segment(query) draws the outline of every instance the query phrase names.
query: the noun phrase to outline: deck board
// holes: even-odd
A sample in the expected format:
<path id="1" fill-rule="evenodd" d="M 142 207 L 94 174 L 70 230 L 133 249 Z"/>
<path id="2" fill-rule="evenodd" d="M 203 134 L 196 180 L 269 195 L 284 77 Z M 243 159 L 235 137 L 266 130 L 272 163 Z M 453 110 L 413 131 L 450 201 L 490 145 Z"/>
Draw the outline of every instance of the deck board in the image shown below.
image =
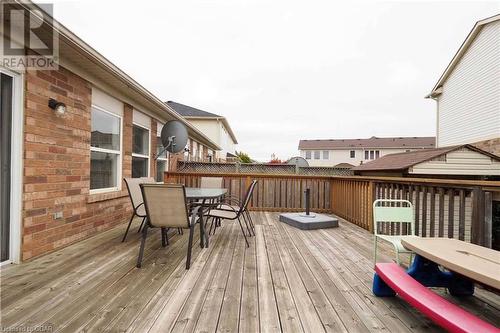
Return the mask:
<path id="1" fill-rule="evenodd" d="M 198 242 L 194 242 L 191 270 L 184 269 L 188 235 L 170 232 L 170 245 L 162 249 L 158 230 L 152 230 L 146 246 L 143 268 L 135 268 L 140 236 L 133 229 L 125 243 L 120 243 L 125 226 L 118 227 L 40 258 L 18 265 L 10 265 L 1 269 L 1 328 L 50 325 L 54 332 L 95 332 L 99 331 L 122 332 L 216 332 L 273 332 L 329 332 L 441 332 L 442 330 L 398 298 L 377 298 L 371 294 L 372 270 L 372 235 L 360 228 L 341 219 L 339 228 L 307 231 L 300 230 L 279 222 L 277 213 L 255 212 L 251 214 L 256 225 L 256 236 L 249 239 L 250 247 L 246 248 L 238 223 L 226 222 L 211 238 L 209 249 L 201 249 Z M 458 299 L 438 290 L 443 296 L 495 325 L 500 326 L 500 296 L 478 288 L 475 297 Z M 391 261 L 392 254 L 389 246 L 381 244 L 379 261 Z M 194 239 L 199 239 L 198 229 Z"/>

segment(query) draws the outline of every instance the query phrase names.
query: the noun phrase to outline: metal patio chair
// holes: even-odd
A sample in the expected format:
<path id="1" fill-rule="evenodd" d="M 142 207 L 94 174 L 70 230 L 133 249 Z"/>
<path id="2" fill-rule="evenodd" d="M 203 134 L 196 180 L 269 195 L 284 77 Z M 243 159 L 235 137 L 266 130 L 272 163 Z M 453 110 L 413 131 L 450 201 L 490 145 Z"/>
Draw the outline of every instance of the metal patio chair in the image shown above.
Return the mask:
<path id="1" fill-rule="evenodd" d="M 221 220 L 227 219 L 228 220 L 238 220 L 241 230 L 245 238 L 246 246 L 249 247 L 249 244 L 241 221 L 241 217 L 244 220 L 249 236 L 255 235 L 253 224 L 251 220 L 250 215 L 247 208 L 250 201 L 252 197 L 257 181 L 253 180 L 248 189 L 243 200 L 244 201 L 239 202 L 238 206 L 227 204 L 220 204 L 216 209 L 212 209 L 208 212 L 207 216 L 212 218 L 212 223 L 210 229 L 211 231 L 215 222 L 215 228 L 220 224 Z"/>
<path id="2" fill-rule="evenodd" d="M 200 188 L 222 188 L 223 186 L 223 178 L 221 177 L 201 177 Z"/>
<path id="3" fill-rule="evenodd" d="M 141 224 L 138 230 L 139 233 L 145 221 L 146 216 L 146 212 L 144 208 L 142 195 L 141 193 L 140 184 L 145 183 L 153 183 L 155 182 L 154 178 L 140 177 L 142 178 L 124 178 L 125 184 L 126 184 L 129 196 L 133 209 L 133 213 L 130 219 L 125 233 L 121 242 L 125 241 L 132 222 L 135 216 L 142 218 Z"/>
<path id="4" fill-rule="evenodd" d="M 136 267 L 141 268 L 145 244 L 149 228 L 161 228 L 162 232 L 162 245 L 164 248 L 167 244 L 166 232 L 170 228 L 175 228 L 190 229 L 187 253 L 186 265 L 186 269 L 190 268 L 192 246 L 194 230 L 198 217 L 198 206 L 194 209 L 190 219 L 184 186 L 177 184 L 141 184 L 140 186 L 144 200 L 144 205 L 147 217 L 142 232 L 142 238 Z"/>
<path id="5" fill-rule="evenodd" d="M 377 257 L 378 238 L 389 243 L 394 247 L 396 254 L 396 261 L 399 266 L 399 254 L 402 253 L 410 254 L 410 265 L 413 257 L 413 252 L 404 248 L 401 242 L 402 239 L 411 237 L 415 237 L 414 220 L 414 212 L 412 203 L 407 200 L 385 199 L 379 199 L 374 201 L 373 206 L 373 216 L 374 222 L 373 226 L 374 234 L 374 264 L 376 263 Z M 404 225 L 406 226 L 407 234 L 403 234 Z"/>

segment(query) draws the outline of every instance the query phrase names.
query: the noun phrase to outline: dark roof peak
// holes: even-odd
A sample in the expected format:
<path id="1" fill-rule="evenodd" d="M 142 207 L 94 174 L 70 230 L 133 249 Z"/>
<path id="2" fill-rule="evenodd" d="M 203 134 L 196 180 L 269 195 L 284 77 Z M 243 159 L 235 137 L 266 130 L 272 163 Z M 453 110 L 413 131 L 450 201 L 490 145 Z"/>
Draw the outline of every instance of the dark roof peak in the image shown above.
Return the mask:
<path id="1" fill-rule="evenodd" d="M 183 116 L 186 117 L 197 117 L 218 118 L 223 118 L 222 116 L 212 113 L 199 109 L 173 101 L 167 101 L 166 104 L 168 105 L 178 113 Z"/>

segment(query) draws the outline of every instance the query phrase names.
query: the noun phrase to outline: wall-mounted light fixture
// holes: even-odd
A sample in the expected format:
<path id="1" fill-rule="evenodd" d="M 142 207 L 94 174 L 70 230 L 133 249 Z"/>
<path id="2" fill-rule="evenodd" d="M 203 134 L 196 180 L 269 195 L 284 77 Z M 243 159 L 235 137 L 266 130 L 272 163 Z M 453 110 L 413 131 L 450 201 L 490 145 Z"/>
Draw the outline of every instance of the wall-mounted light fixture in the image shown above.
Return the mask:
<path id="1" fill-rule="evenodd" d="M 66 112 L 66 105 L 63 103 L 56 100 L 52 98 L 50 98 L 48 104 L 49 107 L 54 110 L 56 115 L 59 116 L 63 116 Z"/>

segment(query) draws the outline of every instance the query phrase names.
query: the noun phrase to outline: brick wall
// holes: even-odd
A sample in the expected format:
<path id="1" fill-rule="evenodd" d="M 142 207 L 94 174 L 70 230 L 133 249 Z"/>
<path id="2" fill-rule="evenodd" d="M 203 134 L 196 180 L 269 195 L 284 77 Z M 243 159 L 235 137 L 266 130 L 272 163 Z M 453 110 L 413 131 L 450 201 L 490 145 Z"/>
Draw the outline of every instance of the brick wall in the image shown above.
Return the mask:
<path id="1" fill-rule="evenodd" d="M 91 87 L 88 82 L 62 67 L 57 71 L 30 71 L 26 72 L 25 116 L 23 219 L 22 259 L 24 260 L 40 255 L 90 236 L 123 222 L 130 217 L 131 209 L 124 183 L 121 192 L 93 195 L 89 195 L 90 159 Z M 131 176 L 132 126 L 132 107 L 125 105 L 124 111 L 123 148 L 123 177 Z M 67 114 L 63 117 L 57 117 L 47 105 L 50 97 L 67 104 Z M 63 218 L 54 219 L 54 213 L 63 213 Z"/>

